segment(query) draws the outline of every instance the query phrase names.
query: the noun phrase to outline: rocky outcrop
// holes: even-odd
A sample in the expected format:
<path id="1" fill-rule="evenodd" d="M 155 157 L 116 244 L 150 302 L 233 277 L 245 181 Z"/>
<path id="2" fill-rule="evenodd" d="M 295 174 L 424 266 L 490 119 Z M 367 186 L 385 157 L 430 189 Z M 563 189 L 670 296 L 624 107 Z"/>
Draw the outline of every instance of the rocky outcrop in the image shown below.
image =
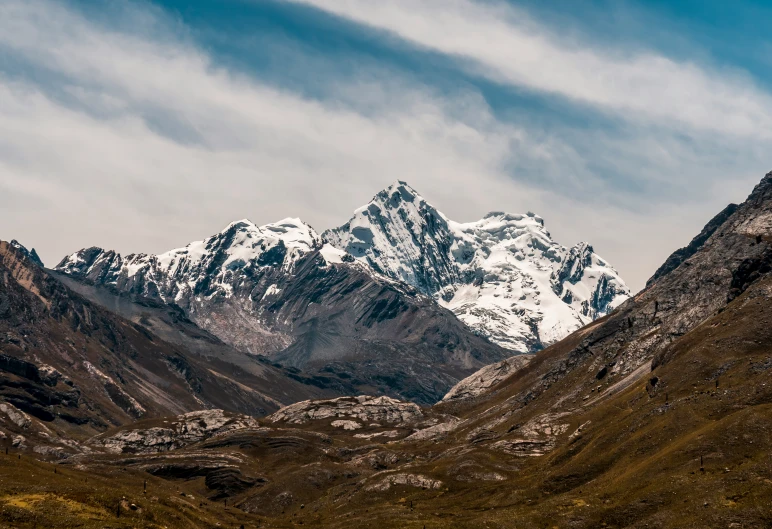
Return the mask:
<path id="1" fill-rule="evenodd" d="M 42 268 L 45 266 L 34 248 L 29 250 L 16 240 L 12 240 L 10 244 L 26 257 L 34 264 Z"/>
<path id="2" fill-rule="evenodd" d="M 342 428 L 349 431 L 356 430 L 362 428 L 362 426 L 359 422 L 348 420 L 335 420 L 337 421 L 332 421 L 331 426 L 338 428 Z"/>
<path id="3" fill-rule="evenodd" d="M 11 404 L 3 403 L 0 406 L 0 411 L 4 413 L 12 423 L 13 423 L 18 427 L 24 429 L 28 428 L 32 423 L 32 421 L 28 415 Z"/>
<path id="4" fill-rule="evenodd" d="M 345 397 L 329 400 L 299 402 L 281 409 L 267 418 L 271 423 L 283 423 L 299 425 L 318 420 L 346 418 L 350 420 L 357 420 L 369 425 L 375 423 L 379 425 L 403 425 L 417 421 L 424 417 L 420 407 L 412 403 L 403 402 L 387 397 L 357 396 L 359 397 Z"/>
<path id="5" fill-rule="evenodd" d="M 449 416 L 443 417 L 443 421 L 437 424 L 419 430 L 413 433 L 401 441 L 408 442 L 412 442 L 434 440 L 446 437 L 450 433 L 458 429 L 463 425 L 464 421 L 456 417 Z"/>
<path id="6" fill-rule="evenodd" d="M 206 410 L 184 414 L 169 420 L 163 421 L 162 425 L 145 428 L 123 430 L 108 436 L 99 436 L 91 440 L 91 445 L 103 448 L 112 453 L 151 453 L 164 452 L 184 447 L 224 433 L 242 430 L 259 428 L 259 423 L 251 417 L 228 414 L 222 410 Z"/>
<path id="7" fill-rule="evenodd" d="M 388 490 L 394 486 L 406 486 L 424 489 L 438 489 L 443 485 L 442 481 L 430 478 L 424 475 L 401 473 L 389 475 L 366 487 L 366 490 L 383 492 Z"/>
<path id="8" fill-rule="evenodd" d="M 442 402 L 455 402 L 473 399 L 487 391 L 527 365 L 533 359 L 533 355 L 519 355 L 488 366 L 487 366 L 459 382 L 443 397 Z"/>

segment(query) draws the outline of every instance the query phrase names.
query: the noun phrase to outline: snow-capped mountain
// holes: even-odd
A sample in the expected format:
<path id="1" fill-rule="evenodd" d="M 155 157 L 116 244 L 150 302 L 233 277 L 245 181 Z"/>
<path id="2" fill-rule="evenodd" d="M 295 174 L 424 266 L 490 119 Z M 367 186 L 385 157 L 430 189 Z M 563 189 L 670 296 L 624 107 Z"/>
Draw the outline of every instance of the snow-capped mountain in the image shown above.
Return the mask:
<path id="1" fill-rule="evenodd" d="M 345 381 L 350 387 L 427 403 L 435 402 L 457 382 L 483 366 L 507 358 L 511 353 L 481 338 L 433 300 L 417 293 L 413 288 L 378 273 L 344 251 L 324 242 L 311 227 L 297 219 L 289 219 L 259 227 L 248 221 L 237 221 L 211 237 L 159 255 L 122 255 L 96 247 L 70 254 L 57 267 L 57 271 L 75 280 L 136 298 L 140 305 L 145 297 L 178 306 L 192 322 L 243 352 L 267 356 L 273 361 L 305 371 L 319 387 L 327 387 L 330 376 Z"/>
<path id="2" fill-rule="evenodd" d="M 323 245 L 320 237 L 310 226 L 299 219 L 288 218 L 277 222 L 258 227 L 249 220 L 233 222 L 217 235 L 159 255 L 134 254 L 123 257 L 115 252 L 94 248 L 82 250 L 65 258 L 55 269 L 70 275 L 82 275 L 97 283 L 115 285 L 121 290 L 153 297 L 157 296 L 167 302 L 180 302 L 193 296 L 200 299 L 218 296 L 230 297 L 235 289 L 261 269 L 269 267 L 290 273 L 298 260 L 307 253 L 321 249 Z M 326 249 L 325 254 L 329 255 L 341 253 L 333 249 Z"/>
<path id="3" fill-rule="evenodd" d="M 55 270 L 79 281 L 108 288 L 122 295 L 153 299 L 177 306 L 197 325 L 240 351 L 271 357 L 275 361 L 313 373 L 337 373 L 363 387 L 378 387 L 383 393 L 428 403 L 440 398 L 456 382 L 482 366 L 507 358 L 514 352 L 534 352 L 609 311 L 630 294 L 618 274 L 585 243 L 568 249 L 553 241 L 539 216 L 492 213 L 476 223 L 453 223 L 405 183 L 398 182 L 378 194 L 345 225 L 320 236 L 311 226 L 294 217 L 260 227 L 247 220 L 236 221 L 211 237 L 159 255 L 135 254 L 125 256 L 99 248 L 84 249 L 65 258 Z"/>
<path id="4" fill-rule="evenodd" d="M 451 310 L 469 326 L 504 347 L 521 352 L 534 351 L 558 340 L 596 318 L 605 315 L 629 297 L 630 292 L 616 271 L 585 242 L 568 249 L 553 240 L 540 217 L 532 213 L 517 215 L 495 212 L 476 222 L 460 223 L 449 220 L 406 183 L 399 181 L 376 195 L 370 203 L 356 210 L 350 221 L 339 228 L 325 232 L 322 237 L 335 247 L 366 263 L 379 273 L 409 284 Z"/>
<path id="5" fill-rule="evenodd" d="M 277 297 L 279 278 L 291 275 L 298 261 L 309 253 L 322 249 L 323 243 L 312 227 L 296 218 L 288 218 L 259 227 L 247 219 L 233 222 L 220 232 L 208 238 L 159 255 L 133 254 L 124 257 L 112 251 L 95 248 L 85 249 L 68 256 L 56 267 L 57 271 L 130 294 L 159 299 L 180 306 L 192 320 L 227 343 L 253 354 L 271 354 L 293 343 L 289 336 L 266 327 L 262 318 L 251 316 L 263 310 L 262 302 Z M 339 261 L 341 252 L 328 246 L 321 255 Z M 258 299 L 251 299 L 257 292 L 261 292 Z"/>

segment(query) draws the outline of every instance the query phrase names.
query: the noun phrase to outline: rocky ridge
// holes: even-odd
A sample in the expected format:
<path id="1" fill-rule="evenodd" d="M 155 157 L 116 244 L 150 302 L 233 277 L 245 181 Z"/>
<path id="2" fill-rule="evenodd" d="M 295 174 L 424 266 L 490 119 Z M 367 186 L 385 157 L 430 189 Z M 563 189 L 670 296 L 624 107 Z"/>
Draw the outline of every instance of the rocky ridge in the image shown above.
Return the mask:
<path id="1" fill-rule="evenodd" d="M 227 432 L 258 428 L 259 424 L 257 420 L 251 417 L 228 414 L 219 409 L 190 412 L 164 421 L 159 425 L 146 428 L 138 428 L 136 424 L 127 429 L 107 435 L 100 435 L 90 440 L 89 444 L 94 447 L 102 448 L 111 453 L 156 453 L 178 449 Z"/>
<path id="2" fill-rule="evenodd" d="M 518 355 L 485 367 L 456 384 L 443 398 L 441 402 L 470 400 L 490 390 L 495 386 L 529 364 L 533 358 L 533 355 Z"/>

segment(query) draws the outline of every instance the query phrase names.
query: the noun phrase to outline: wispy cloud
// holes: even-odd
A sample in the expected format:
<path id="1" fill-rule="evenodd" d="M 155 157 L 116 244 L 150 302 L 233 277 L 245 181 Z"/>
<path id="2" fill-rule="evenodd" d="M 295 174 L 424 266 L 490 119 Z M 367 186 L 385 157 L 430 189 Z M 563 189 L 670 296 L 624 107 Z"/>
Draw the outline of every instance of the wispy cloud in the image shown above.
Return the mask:
<path id="1" fill-rule="evenodd" d="M 149 3 L 110 4 L 120 11 L 89 18 L 69 4 L 51 0 L 4 0 L 0 6 L 0 234 L 38 247 L 49 263 L 78 248 L 96 243 L 123 251 L 161 251 L 203 237 L 236 218 L 249 217 L 259 223 L 299 215 L 321 230 L 344 222 L 349 212 L 397 178 L 408 180 L 452 218 L 471 221 L 489 210 L 538 211 L 561 243 L 589 240 L 637 287 L 671 250 L 685 242 L 726 199 L 725 193 L 705 203 L 664 197 L 669 190 L 706 197 L 717 184 L 741 197 L 746 189 L 726 180 L 730 170 L 744 185 L 758 178 L 758 164 L 770 147 L 766 131 L 754 137 L 746 127 L 766 123 L 766 96 L 741 76 L 713 79 L 714 72 L 652 55 L 613 55 L 576 42 L 572 44 L 505 5 L 451 0 L 441 2 L 392 0 L 381 2 L 308 0 L 316 7 L 393 33 L 418 45 L 461 59 L 459 67 L 499 82 L 557 96 L 612 116 L 613 128 L 541 124 L 537 116 L 497 114 L 473 85 L 441 89 L 415 75 L 371 62 L 347 75 L 324 75 L 326 58 L 288 54 L 313 73 L 306 82 L 326 84 L 316 99 L 247 72 L 225 67 L 194 39 L 183 23 Z M 662 101 L 657 88 L 671 84 L 694 95 L 692 109 Z M 651 79 L 641 65 L 661 64 Z M 715 102 L 727 90 L 738 101 Z M 639 80 L 650 88 L 627 89 Z M 742 152 L 743 164 L 727 152 Z M 707 115 L 712 104 L 719 117 Z"/>
<path id="2" fill-rule="evenodd" d="M 205 53 L 183 40 L 154 37 L 144 28 L 135 34 L 104 28 L 57 3 L 9 1 L 0 5 L 0 46 L 36 70 L 35 77 L 0 75 L 0 143 L 2 179 L 14 187 L 36 188 L 41 201 L 40 209 L 53 208 L 60 212 L 90 209 L 88 217 L 60 215 L 57 231 L 71 231 L 66 244 L 121 242 L 125 248 L 157 250 L 171 238 L 152 227 L 152 221 L 176 230 L 177 243 L 202 235 L 240 214 L 267 220 L 304 213 L 324 226 L 343 221 L 341 194 L 368 196 L 398 177 L 421 181 L 428 187 L 447 183 L 449 190 L 472 174 L 483 182 L 502 180 L 501 164 L 517 131 L 492 120 L 483 101 L 470 96 L 449 111 L 447 105 L 455 103 L 393 81 L 374 87 L 355 82 L 328 104 L 303 98 L 217 67 Z M 367 105 L 367 112 L 354 110 L 344 99 L 356 96 L 357 89 L 381 89 L 377 105 Z M 45 255 L 62 254 L 66 248 L 49 240 Z M 7 218 L 4 223 L 24 224 Z"/>
<path id="3" fill-rule="evenodd" d="M 679 62 L 658 54 L 635 51 L 600 49 L 560 35 L 559 28 L 544 27 L 529 19 L 526 13 L 502 2 L 478 2 L 471 0 L 394 0 L 374 2 L 370 0 L 291 0 L 316 7 L 352 20 L 391 32 L 404 39 L 425 47 L 471 61 L 468 67 L 495 80 L 568 98 L 634 119 L 669 123 L 694 129 L 756 137 L 772 138 L 772 98 L 741 73 L 725 68 L 708 69 L 689 62 Z"/>

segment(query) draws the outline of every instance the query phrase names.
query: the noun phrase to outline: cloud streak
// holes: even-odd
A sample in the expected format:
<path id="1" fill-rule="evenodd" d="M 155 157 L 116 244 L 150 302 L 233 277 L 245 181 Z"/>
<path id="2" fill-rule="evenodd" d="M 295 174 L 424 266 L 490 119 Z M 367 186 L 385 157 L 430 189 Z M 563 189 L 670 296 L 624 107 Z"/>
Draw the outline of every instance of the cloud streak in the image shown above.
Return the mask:
<path id="1" fill-rule="evenodd" d="M 694 130 L 753 137 L 772 135 L 772 98 L 741 73 L 727 69 L 706 69 L 690 62 L 680 62 L 655 53 L 602 50 L 562 36 L 557 32 L 530 20 L 527 14 L 504 3 L 486 3 L 466 0 L 288 0 L 315 7 L 354 21 L 387 31 L 423 47 L 471 61 L 467 67 L 496 81 L 568 98 L 631 119 L 668 124 Z"/>
<path id="2" fill-rule="evenodd" d="M 453 189 L 474 174 L 483 188 L 505 181 L 501 166 L 512 138 L 523 136 L 514 128 L 497 123 L 488 113 L 485 103 L 473 96 L 449 101 L 395 82 L 380 84 L 381 102 L 362 113 L 344 100 L 369 86 L 355 83 L 340 93 L 340 100 L 326 104 L 281 91 L 251 78 L 218 68 L 205 53 L 181 39 L 149 38 L 147 30 L 131 34 L 100 27 L 58 3 L 9 1 L 0 5 L 0 47 L 37 71 L 35 79 L 0 75 L 0 171 L 11 192 L 35 190 L 39 203 L 29 216 L 58 217 L 57 230 L 70 232 L 67 245 L 96 243 L 140 250 L 161 250 L 171 237 L 157 231 L 158 224 L 176 232 L 177 244 L 199 237 L 240 215 L 267 221 L 300 213 L 323 226 L 346 220 L 342 202 L 352 210 L 359 203 L 341 197 L 346 193 L 365 198 L 397 178 L 420 181 L 424 186 Z M 44 251 L 47 260 L 74 249 L 48 239 Z M 5 225 L 25 226 L 28 219 L 2 218 Z"/>
<path id="3" fill-rule="evenodd" d="M 252 74 L 227 68 L 191 38 L 185 25 L 150 4 L 121 3 L 112 16 L 88 17 L 66 3 L 43 0 L 6 0 L 0 4 L 0 194 L 0 237 L 37 247 L 48 264 L 79 248 L 96 244 L 126 252 L 160 252 L 209 235 L 234 219 L 248 217 L 259 224 L 298 215 L 320 230 L 344 223 L 349 213 L 395 179 L 407 180 L 450 217 L 463 221 L 479 218 L 489 210 L 535 211 L 544 216 L 556 239 L 567 245 L 587 239 L 618 268 L 634 289 L 642 283 L 672 249 L 686 242 L 725 201 L 725 193 L 701 204 L 684 196 L 662 198 L 671 190 L 706 197 L 717 184 L 741 198 L 746 189 L 725 177 L 732 170 L 750 184 L 762 173 L 756 166 L 771 146 L 764 138 L 748 138 L 740 125 L 721 131 L 694 118 L 672 116 L 661 106 L 648 114 L 617 87 L 589 100 L 592 73 L 579 71 L 595 63 L 564 66 L 583 86 L 558 88 L 560 61 L 572 62 L 571 53 L 597 55 L 608 76 L 615 58 L 585 48 L 567 49 L 564 42 L 507 7 L 448 0 L 437 18 L 458 38 L 448 40 L 429 15 L 433 2 L 396 0 L 374 3 L 378 21 L 365 11 L 366 2 L 309 0 L 317 6 L 359 22 L 376 25 L 424 47 L 463 58 L 462 67 L 494 79 L 543 91 L 622 117 L 615 129 L 541 125 L 531 116 L 498 116 L 474 86 L 439 89 L 406 72 L 369 64 L 344 77 L 324 76 L 326 58 L 310 55 L 295 58 L 314 72 L 307 82 L 324 84 L 323 96 L 312 98 Z M 509 66 L 514 37 L 535 48 L 524 64 Z M 528 68 L 546 59 L 553 71 L 526 75 Z M 640 185 L 658 201 L 648 203 L 640 194 L 622 187 Z M 743 85 L 752 104 L 766 104 L 755 88 Z M 699 141 L 682 134 L 681 127 L 699 131 Z M 726 152 L 735 149 L 746 158 L 740 165 Z M 476 35 L 483 32 L 492 39 L 487 51 Z"/>

